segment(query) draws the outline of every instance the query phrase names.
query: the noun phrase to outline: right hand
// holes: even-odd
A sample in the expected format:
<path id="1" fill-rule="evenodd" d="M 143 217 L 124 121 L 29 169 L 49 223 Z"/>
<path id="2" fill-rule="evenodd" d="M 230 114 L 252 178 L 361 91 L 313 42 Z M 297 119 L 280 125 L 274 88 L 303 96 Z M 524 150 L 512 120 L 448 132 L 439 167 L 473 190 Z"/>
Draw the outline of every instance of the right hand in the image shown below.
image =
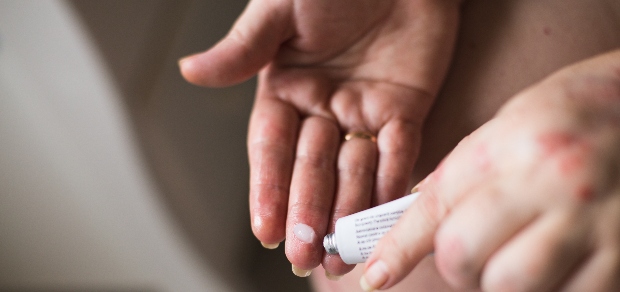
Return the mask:
<path id="1" fill-rule="evenodd" d="M 251 172 L 250 185 L 250 208 L 253 232 L 262 243 L 274 245 L 286 239 L 286 253 L 292 265 L 308 271 L 322 263 L 331 275 L 342 275 L 354 267 L 346 265 L 336 256 L 324 256 L 321 242 L 324 235 L 333 231 L 335 221 L 339 218 L 394 199 L 405 194 L 417 155 L 422 123 L 441 85 L 451 58 L 457 29 L 460 1 L 456 0 L 253 0 L 224 39 L 208 51 L 185 58 L 180 63 L 182 74 L 190 82 L 205 86 L 228 86 L 246 80 L 260 70 L 258 90 L 249 128 L 248 147 Z M 294 237 L 292 230 L 296 223 L 307 224 L 317 233 L 311 243 L 305 243 Z M 342 135 L 351 131 L 364 131 L 377 135 L 377 144 L 358 138 L 342 144 Z"/>
<path id="2" fill-rule="evenodd" d="M 501 108 L 497 116 L 461 141 L 439 166 L 419 187 L 421 195 L 381 240 L 368 260 L 362 283 L 371 288 L 387 289 L 402 280 L 422 258 L 434 250 L 436 266 L 443 278 L 455 288 L 481 288 L 488 291 L 620 291 L 620 129 L 620 49 L 563 69 L 517 95 Z"/>

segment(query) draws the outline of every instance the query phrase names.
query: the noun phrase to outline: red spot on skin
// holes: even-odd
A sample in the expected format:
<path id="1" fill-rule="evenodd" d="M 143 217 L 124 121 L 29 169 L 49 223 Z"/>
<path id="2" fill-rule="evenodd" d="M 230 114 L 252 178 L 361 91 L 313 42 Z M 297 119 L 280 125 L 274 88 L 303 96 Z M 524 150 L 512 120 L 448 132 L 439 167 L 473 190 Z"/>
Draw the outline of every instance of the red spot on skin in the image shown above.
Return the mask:
<path id="1" fill-rule="evenodd" d="M 551 28 L 545 26 L 543 29 L 543 31 L 544 35 L 548 36 L 551 35 L 552 31 Z"/>
<path id="2" fill-rule="evenodd" d="M 538 137 L 538 141 L 542 149 L 543 155 L 548 156 L 553 156 L 557 157 L 557 166 L 560 174 L 565 178 L 569 178 L 584 168 L 587 160 L 592 153 L 592 148 L 586 139 L 583 139 L 576 135 L 565 133 L 548 133 Z"/>
<path id="3" fill-rule="evenodd" d="M 468 254 L 463 241 L 457 236 L 453 235 L 446 237 L 442 235 L 436 243 L 435 260 L 437 268 L 448 281 L 454 283 L 467 283 L 467 275 L 471 273 L 472 268 L 468 265 L 467 256 Z"/>
<path id="4" fill-rule="evenodd" d="M 582 202 L 587 202 L 591 201 L 594 197 L 594 190 L 592 186 L 588 185 L 585 185 L 578 188 L 576 194 L 577 198 Z"/>
<path id="5" fill-rule="evenodd" d="M 583 155 L 579 153 L 574 154 L 567 157 L 563 157 L 559 162 L 559 169 L 561 174 L 565 176 L 568 176 L 578 170 L 583 168 L 584 164 L 584 159 Z"/>
<path id="6" fill-rule="evenodd" d="M 481 144 L 475 149 L 474 156 L 474 165 L 477 167 L 479 171 L 484 172 L 488 171 L 489 170 L 491 165 L 491 161 L 488 152 L 488 145 L 486 144 Z"/>
<path id="7" fill-rule="evenodd" d="M 446 158 L 444 158 L 439 164 L 435 170 L 431 173 L 430 178 L 434 181 L 439 181 L 443 175 L 444 170 L 445 166 L 445 162 Z"/>
<path id="8" fill-rule="evenodd" d="M 547 133 L 549 134 L 544 134 L 538 137 L 538 141 L 542 148 L 544 154 L 547 155 L 555 154 L 557 152 L 562 149 L 565 149 L 573 144 L 577 143 L 578 139 L 575 135 L 566 133 Z"/>

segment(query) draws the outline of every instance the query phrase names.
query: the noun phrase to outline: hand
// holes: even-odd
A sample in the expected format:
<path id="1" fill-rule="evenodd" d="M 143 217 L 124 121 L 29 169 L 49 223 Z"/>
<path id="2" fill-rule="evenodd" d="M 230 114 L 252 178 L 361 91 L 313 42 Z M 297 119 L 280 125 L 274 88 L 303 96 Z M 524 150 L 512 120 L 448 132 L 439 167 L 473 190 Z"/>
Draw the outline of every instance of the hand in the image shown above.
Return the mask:
<path id="1" fill-rule="evenodd" d="M 481 288 L 486 291 L 546 291 L 562 289 L 570 291 L 620 291 L 620 51 L 616 51 L 564 69 L 518 95 L 502 108 L 497 116 L 462 141 L 444 161 L 420 186 L 421 196 L 379 243 L 368 261 L 362 281 L 364 285 L 376 288 L 389 288 L 401 280 L 426 255 L 434 250 L 437 268 L 448 283 L 457 288 Z"/>
<path id="2" fill-rule="evenodd" d="M 418 150 L 421 125 L 443 80 L 451 57 L 458 23 L 459 1 L 453 0 L 298 0 L 267 1 L 253 0 L 248 6 L 227 36 L 209 51 L 180 60 L 182 75 L 192 83 L 207 86 L 226 86 L 246 80 L 260 70 L 256 99 L 250 122 L 248 140 L 250 168 L 250 208 L 253 233 L 265 246 L 274 246 L 286 238 L 286 254 L 293 265 L 303 270 L 310 270 L 322 262 L 326 270 L 333 275 L 342 275 L 354 267 L 345 265 L 337 256 L 324 256 L 322 241 L 323 235 L 333 231 L 334 223 L 338 218 L 399 197 L 405 194 Z M 377 136 L 376 144 L 363 138 L 342 142 L 343 135 L 351 131 L 363 131 Z M 312 229 L 304 242 L 293 235 L 293 227 L 299 223 L 307 225 Z"/>

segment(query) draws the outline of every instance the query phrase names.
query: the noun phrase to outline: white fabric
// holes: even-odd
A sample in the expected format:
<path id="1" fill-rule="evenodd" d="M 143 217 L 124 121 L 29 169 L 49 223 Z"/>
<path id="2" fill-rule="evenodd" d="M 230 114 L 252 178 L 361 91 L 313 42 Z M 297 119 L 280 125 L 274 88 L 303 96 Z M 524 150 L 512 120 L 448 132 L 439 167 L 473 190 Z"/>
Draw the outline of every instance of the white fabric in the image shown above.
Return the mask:
<path id="1" fill-rule="evenodd" d="M 99 289 L 177 291 L 230 291 L 195 254 L 178 230 L 162 205 L 142 163 L 117 91 L 76 18 L 63 1 L 12 1 L 0 0 L 0 290 L 15 289 Z"/>

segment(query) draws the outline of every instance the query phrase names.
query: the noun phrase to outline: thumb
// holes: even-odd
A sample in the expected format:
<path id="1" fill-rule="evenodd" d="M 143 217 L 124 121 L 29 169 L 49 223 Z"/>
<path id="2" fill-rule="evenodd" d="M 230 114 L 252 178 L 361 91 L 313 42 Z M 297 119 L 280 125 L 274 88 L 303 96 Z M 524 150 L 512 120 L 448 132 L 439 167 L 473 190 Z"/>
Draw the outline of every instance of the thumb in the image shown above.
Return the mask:
<path id="1" fill-rule="evenodd" d="M 197 85 L 216 87 L 230 86 L 245 81 L 254 75 L 275 56 L 280 46 L 286 39 L 290 30 L 290 8 L 281 1 L 268 1 L 252 0 L 227 35 L 213 47 L 207 51 L 186 57 L 179 61 L 181 73 L 186 80 Z"/>
<path id="2" fill-rule="evenodd" d="M 367 262 L 360 284 L 365 291 L 372 291 L 376 289 L 386 289 L 395 285 L 411 272 L 418 263 L 427 255 L 433 251 L 434 237 L 440 223 L 449 212 L 437 194 L 433 190 L 431 179 L 426 179 L 420 187 L 420 195 L 392 228 L 379 242 Z"/>

